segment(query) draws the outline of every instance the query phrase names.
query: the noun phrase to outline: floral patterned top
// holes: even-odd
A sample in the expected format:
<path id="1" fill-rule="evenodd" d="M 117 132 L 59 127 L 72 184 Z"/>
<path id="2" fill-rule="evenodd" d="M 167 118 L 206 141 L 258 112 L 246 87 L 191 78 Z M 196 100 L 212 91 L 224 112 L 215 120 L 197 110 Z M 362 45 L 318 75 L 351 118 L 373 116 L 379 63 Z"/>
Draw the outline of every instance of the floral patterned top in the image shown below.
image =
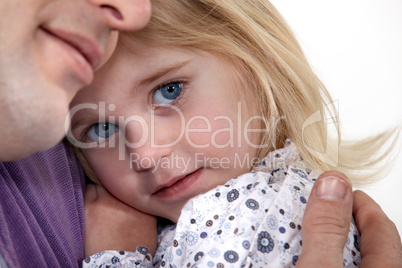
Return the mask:
<path id="1" fill-rule="evenodd" d="M 153 259 L 146 247 L 138 247 L 136 252 L 112 251 L 105 251 L 91 256 L 83 261 L 83 267 L 231 267 L 294 267 L 302 248 L 302 220 L 306 204 L 313 185 L 318 175 L 305 167 L 295 145 L 288 140 L 284 148 L 269 153 L 252 172 L 243 175 L 194 198 L 188 201 L 183 209 L 176 225 L 165 227 L 159 237 L 159 243 L 157 251 Z M 360 235 L 353 221 L 350 226 L 346 245 L 343 252 L 345 267 L 357 267 L 361 260 L 359 248 Z"/>

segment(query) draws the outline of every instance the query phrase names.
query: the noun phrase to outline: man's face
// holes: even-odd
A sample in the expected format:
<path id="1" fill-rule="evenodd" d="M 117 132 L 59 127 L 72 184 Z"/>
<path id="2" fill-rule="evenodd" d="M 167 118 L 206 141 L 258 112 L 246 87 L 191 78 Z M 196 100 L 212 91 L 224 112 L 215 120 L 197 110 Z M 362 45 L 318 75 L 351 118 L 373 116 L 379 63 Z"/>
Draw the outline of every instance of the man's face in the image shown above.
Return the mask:
<path id="1" fill-rule="evenodd" d="M 0 0 L 0 121 L 3 126 L 0 130 L 1 139 L 0 144 L 1 151 L 8 151 L 6 158 L 0 154 L 0 161 L 17 159 L 28 155 L 33 152 L 51 147 L 64 136 L 64 123 L 69 103 L 80 88 L 91 83 L 93 78 L 93 72 L 111 53 L 115 45 L 117 34 L 114 30 L 137 30 L 145 26 L 150 16 L 150 0 L 28 0 Z"/>

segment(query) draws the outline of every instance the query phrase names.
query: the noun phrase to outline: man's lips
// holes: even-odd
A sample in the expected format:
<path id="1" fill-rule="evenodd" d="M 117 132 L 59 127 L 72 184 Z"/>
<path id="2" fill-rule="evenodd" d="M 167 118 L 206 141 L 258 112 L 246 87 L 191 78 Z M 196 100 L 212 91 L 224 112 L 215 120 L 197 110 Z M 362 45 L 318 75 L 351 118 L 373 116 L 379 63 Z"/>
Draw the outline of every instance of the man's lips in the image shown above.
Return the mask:
<path id="1" fill-rule="evenodd" d="M 99 64 L 101 59 L 101 49 L 98 43 L 87 38 L 79 34 L 68 32 L 61 29 L 52 29 L 41 27 L 42 30 L 51 35 L 59 39 L 73 48 L 79 52 L 86 60 L 93 70 L 95 70 Z"/>
<path id="2" fill-rule="evenodd" d="M 177 183 L 181 182 L 181 181 L 186 179 L 188 178 L 195 173 L 201 169 L 201 168 L 198 169 L 184 176 L 178 176 L 171 179 L 166 183 L 158 186 L 155 190 L 154 189 L 153 195 L 157 194 L 173 186 Z"/>

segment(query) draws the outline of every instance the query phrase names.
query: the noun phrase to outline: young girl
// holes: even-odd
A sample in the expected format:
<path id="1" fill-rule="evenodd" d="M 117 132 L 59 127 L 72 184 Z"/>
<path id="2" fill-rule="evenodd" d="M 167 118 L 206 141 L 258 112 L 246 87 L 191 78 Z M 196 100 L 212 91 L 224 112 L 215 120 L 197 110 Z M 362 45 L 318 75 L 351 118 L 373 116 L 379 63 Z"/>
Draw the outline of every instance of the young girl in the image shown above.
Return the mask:
<path id="1" fill-rule="evenodd" d="M 336 110 L 328 93 L 310 68 L 296 40 L 278 13 L 267 0 L 239 1 L 235 0 L 171 1 L 153 1 L 153 12 L 151 21 L 145 29 L 139 32 L 121 35 L 118 46 L 110 61 L 99 71 L 92 86 L 81 91 L 72 103 L 72 132 L 89 176 L 126 204 L 146 213 L 169 219 L 177 224 L 165 228 L 160 235 L 158 249 L 152 260 L 146 248 L 140 246 L 136 252 L 107 251 L 88 257 L 83 264 L 89 267 L 108 265 L 179 267 L 238 267 L 261 266 L 290 267 L 295 265 L 302 248 L 301 234 L 303 213 L 310 191 L 318 173 L 330 169 L 341 170 L 356 182 L 379 173 L 355 174 L 353 170 L 360 167 L 364 171 L 382 159 L 368 159 L 361 156 L 374 155 L 383 139 L 379 138 L 353 146 L 342 146 L 337 135 L 331 135 L 326 119 L 330 116 L 335 130 L 338 129 Z M 359 235 L 352 222 L 344 252 L 344 264 L 348 267 L 358 266 L 360 260 Z M 341 190 L 334 195 L 344 194 Z"/>

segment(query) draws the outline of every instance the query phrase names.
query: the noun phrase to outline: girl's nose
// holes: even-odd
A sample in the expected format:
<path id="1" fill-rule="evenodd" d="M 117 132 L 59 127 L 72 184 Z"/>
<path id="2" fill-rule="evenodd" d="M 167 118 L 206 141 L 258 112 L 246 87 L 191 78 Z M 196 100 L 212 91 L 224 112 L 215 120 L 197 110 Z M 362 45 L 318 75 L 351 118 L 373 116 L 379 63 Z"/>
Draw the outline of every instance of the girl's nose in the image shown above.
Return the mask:
<path id="1" fill-rule="evenodd" d="M 125 125 L 125 147 L 127 150 L 133 169 L 139 172 L 145 170 L 154 169 L 161 159 L 171 155 L 177 142 L 172 142 L 172 134 L 169 130 L 159 131 L 160 129 L 149 128 L 149 122 L 138 120 L 139 121 L 129 123 Z"/>

